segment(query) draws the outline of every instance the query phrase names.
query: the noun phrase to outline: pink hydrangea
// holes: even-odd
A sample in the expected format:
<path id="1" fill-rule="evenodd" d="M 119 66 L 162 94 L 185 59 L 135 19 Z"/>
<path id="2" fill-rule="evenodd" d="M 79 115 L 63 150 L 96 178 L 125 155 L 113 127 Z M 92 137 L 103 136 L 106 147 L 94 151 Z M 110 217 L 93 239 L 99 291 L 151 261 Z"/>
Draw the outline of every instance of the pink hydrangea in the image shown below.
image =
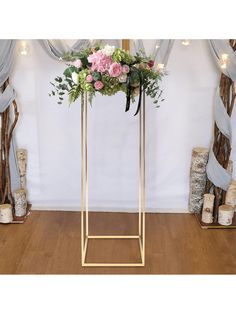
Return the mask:
<path id="1" fill-rule="evenodd" d="M 123 65 L 122 68 L 122 72 L 126 74 L 129 73 L 130 69 L 128 65 Z"/>
<path id="2" fill-rule="evenodd" d="M 93 71 L 104 72 L 109 69 L 111 64 L 112 64 L 112 60 L 110 56 L 105 55 L 102 51 L 98 51 L 88 56 L 88 62 L 92 64 L 91 69 Z"/>
<path id="3" fill-rule="evenodd" d="M 111 77 L 116 77 L 120 76 L 122 72 L 122 68 L 121 64 L 120 64 L 116 62 L 112 63 L 109 69 L 109 73 Z"/>
<path id="4" fill-rule="evenodd" d="M 95 89 L 97 90 L 101 90 L 104 86 L 104 84 L 100 81 L 96 81 L 94 85 Z"/>
<path id="5" fill-rule="evenodd" d="M 86 81 L 88 82 L 92 82 L 93 81 L 93 77 L 90 73 L 88 76 L 87 74 Z"/>
<path id="6" fill-rule="evenodd" d="M 80 68 L 82 65 L 82 63 L 80 59 L 78 59 L 74 61 L 73 64 L 75 67 Z"/>

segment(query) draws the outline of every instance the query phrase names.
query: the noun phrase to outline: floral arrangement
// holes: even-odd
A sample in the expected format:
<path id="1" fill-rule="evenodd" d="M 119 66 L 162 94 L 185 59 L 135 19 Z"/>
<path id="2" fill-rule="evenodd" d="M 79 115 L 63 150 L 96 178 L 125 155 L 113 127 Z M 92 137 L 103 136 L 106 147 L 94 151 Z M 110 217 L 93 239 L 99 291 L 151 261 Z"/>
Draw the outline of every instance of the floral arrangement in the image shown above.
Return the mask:
<path id="1" fill-rule="evenodd" d="M 154 69 L 154 61 L 140 52 L 133 55 L 123 49 L 108 45 L 102 47 L 98 46 L 91 48 L 87 48 L 78 52 L 70 52 L 65 54 L 62 59 L 66 61 L 67 67 L 64 72 L 62 77 L 59 76 L 55 78 L 55 83 L 51 83 L 55 89 L 48 95 L 59 96 L 58 104 L 62 103 L 64 94 L 68 94 L 70 103 L 74 102 L 77 98 L 87 92 L 90 104 L 97 91 L 102 94 L 111 96 L 120 91 L 126 93 L 126 112 L 130 107 L 130 103 L 135 101 L 135 97 L 139 95 L 138 106 L 135 115 L 139 112 L 141 102 L 142 92 L 154 99 L 153 103 L 157 104 L 161 96 L 162 92 L 159 86 L 159 82 L 164 74 L 161 70 Z"/>

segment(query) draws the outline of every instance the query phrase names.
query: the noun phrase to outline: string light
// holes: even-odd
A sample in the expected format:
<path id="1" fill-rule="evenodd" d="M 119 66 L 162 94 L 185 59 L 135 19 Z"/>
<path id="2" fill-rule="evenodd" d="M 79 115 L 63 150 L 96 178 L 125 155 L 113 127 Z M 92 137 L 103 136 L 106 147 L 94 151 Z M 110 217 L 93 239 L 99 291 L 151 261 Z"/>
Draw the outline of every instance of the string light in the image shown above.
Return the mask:
<path id="1" fill-rule="evenodd" d="M 20 44 L 20 54 L 25 56 L 29 54 L 29 47 L 26 41 L 21 41 Z"/>
<path id="2" fill-rule="evenodd" d="M 160 63 L 158 64 L 157 65 L 157 70 L 159 71 L 163 71 L 165 66 L 165 65 Z"/>
<path id="3" fill-rule="evenodd" d="M 157 45 L 156 45 L 156 50 L 161 46 Z"/>
<path id="4" fill-rule="evenodd" d="M 222 69 L 226 69 L 227 67 L 226 63 L 222 63 L 221 66 Z"/>
<path id="5" fill-rule="evenodd" d="M 182 42 L 182 45 L 187 46 L 191 45 L 190 44 L 190 41 L 186 39 L 185 38 Z"/>
<path id="6" fill-rule="evenodd" d="M 222 56 L 222 61 L 225 62 L 227 62 L 228 58 L 228 54 L 222 54 L 221 58 Z"/>
<path id="7" fill-rule="evenodd" d="M 223 69 L 226 69 L 227 67 L 228 58 L 228 54 L 222 54 L 221 57 L 221 62 L 219 63 L 221 63 L 220 67 Z"/>

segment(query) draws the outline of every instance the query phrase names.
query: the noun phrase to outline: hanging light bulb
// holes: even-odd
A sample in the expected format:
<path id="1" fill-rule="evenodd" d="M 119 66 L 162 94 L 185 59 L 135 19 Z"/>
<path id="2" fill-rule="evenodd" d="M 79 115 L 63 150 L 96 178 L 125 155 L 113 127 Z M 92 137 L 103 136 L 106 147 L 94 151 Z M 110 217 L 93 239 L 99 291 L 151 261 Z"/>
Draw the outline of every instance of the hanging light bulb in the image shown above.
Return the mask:
<path id="1" fill-rule="evenodd" d="M 222 54 L 221 56 L 221 60 L 220 65 L 222 69 L 226 69 L 227 68 L 228 58 L 228 54 Z"/>
<path id="2" fill-rule="evenodd" d="M 161 46 L 157 45 L 156 45 L 155 49 L 156 47 L 156 50 Z"/>
<path id="3" fill-rule="evenodd" d="M 191 45 L 190 44 L 190 41 L 186 39 L 185 38 L 182 42 L 182 45 L 187 46 Z"/>
<path id="4" fill-rule="evenodd" d="M 227 62 L 228 58 L 228 54 L 222 54 L 221 57 L 223 62 Z"/>
<path id="5" fill-rule="evenodd" d="M 29 54 L 29 47 L 26 41 L 21 41 L 20 43 L 20 47 L 19 51 L 20 49 L 20 54 L 25 56 Z"/>
<path id="6" fill-rule="evenodd" d="M 158 64 L 157 65 L 157 69 L 160 73 L 161 72 L 164 70 L 165 65 L 160 63 Z"/>

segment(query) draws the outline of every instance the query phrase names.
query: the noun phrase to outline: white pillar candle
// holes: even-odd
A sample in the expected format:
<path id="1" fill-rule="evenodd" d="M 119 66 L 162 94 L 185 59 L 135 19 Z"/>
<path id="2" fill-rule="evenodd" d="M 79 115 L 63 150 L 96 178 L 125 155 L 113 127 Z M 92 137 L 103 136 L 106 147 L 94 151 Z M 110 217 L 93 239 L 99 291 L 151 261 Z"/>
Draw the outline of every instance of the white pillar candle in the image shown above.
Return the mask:
<path id="1" fill-rule="evenodd" d="M 12 208 L 11 204 L 3 204 L 1 205 L 0 206 L 0 223 L 11 223 L 13 221 Z"/>

